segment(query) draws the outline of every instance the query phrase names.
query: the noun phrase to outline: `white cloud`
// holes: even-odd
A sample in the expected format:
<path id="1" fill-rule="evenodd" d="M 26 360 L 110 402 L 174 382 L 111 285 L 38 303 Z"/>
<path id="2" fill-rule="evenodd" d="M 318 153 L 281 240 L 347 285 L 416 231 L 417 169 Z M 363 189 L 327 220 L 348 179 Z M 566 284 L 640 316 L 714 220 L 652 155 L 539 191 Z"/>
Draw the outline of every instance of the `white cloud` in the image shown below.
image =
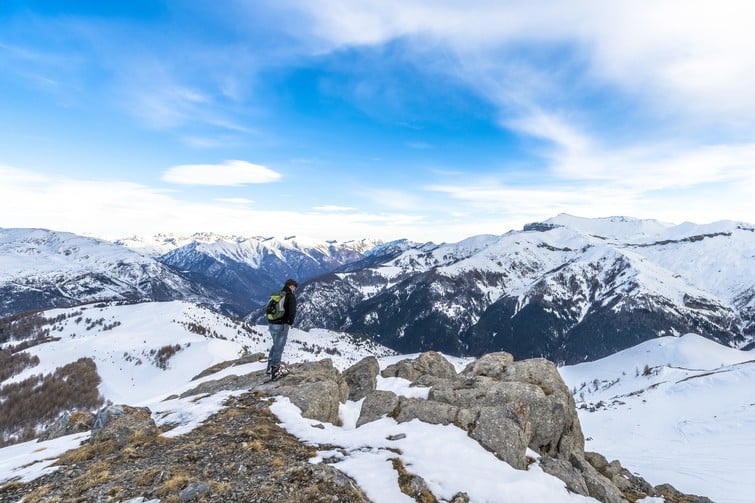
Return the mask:
<path id="1" fill-rule="evenodd" d="M 442 52 L 443 67 L 482 92 L 509 114 L 512 107 L 542 107 L 570 99 L 570 93 L 580 92 L 564 81 L 557 64 L 581 66 L 582 79 L 605 84 L 618 92 L 626 93 L 656 112 L 658 117 L 676 116 L 680 119 L 743 125 L 755 116 L 755 44 L 755 11 L 747 0 L 725 0 L 715 3 L 685 0 L 667 0 L 654 2 L 586 0 L 578 3 L 541 0 L 505 2 L 482 0 L 469 2 L 406 0 L 370 0 L 357 3 L 334 0 L 294 2 L 310 19 L 311 34 L 321 50 L 335 50 L 345 46 L 376 45 L 399 39 L 412 40 L 406 50 L 426 51 L 435 47 Z M 560 58 L 547 66 L 517 56 L 517 51 L 525 47 L 560 49 Z M 459 58 L 455 65 L 449 63 L 451 54 Z M 423 57 L 423 64 L 431 64 L 432 58 Z"/>
<path id="2" fill-rule="evenodd" d="M 581 149 L 565 147 L 553 154 L 551 168 L 530 185 L 507 184 L 505 180 L 512 175 L 501 175 L 500 179 L 471 184 L 451 183 L 428 185 L 427 190 L 445 195 L 470 210 L 477 220 L 496 214 L 505 220 L 523 222 L 541 220 L 561 211 L 587 217 L 601 217 L 613 215 L 625 215 L 673 222 L 692 221 L 703 223 L 722 219 L 751 220 L 755 212 L 755 144 L 723 145 L 676 150 L 666 145 L 649 146 L 644 149 L 608 152 L 592 148 Z"/>
<path id="3" fill-rule="evenodd" d="M 316 211 L 327 212 L 347 212 L 354 211 L 355 208 L 343 206 L 333 205 L 325 205 L 321 206 L 316 206 L 311 209 Z"/>
<path id="4" fill-rule="evenodd" d="M 183 234 L 205 231 L 237 235 L 294 235 L 343 240 L 367 237 L 387 239 L 407 238 L 419 241 L 452 242 L 477 234 L 501 233 L 520 228 L 524 223 L 546 219 L 562 211 L 587 217 L 625 215 L 674 222 L 692 221 L 701 223 L 730 218 L 734 215 L 755 215 L 755 170 L 736 169 L 730 183 L 711 189 L 707 185 L 644 191 L 637 185 L 631 190 L 608 183 L 585 180 L 571 183 L 548 180 L 541 186 L 513 186 L 491 181 L 476 185 L 452 184 L 434 185 L 416 193 L 406 209 L 365 211 L 359 211 L 333 205 L 324 205 L 308 210 L 268 210 L 251 207 L 247 199 L 232 199 L 200 201 L 180 199 L 176 191 L 161 191 L 137 183 L 84 180 L 42 175 L 20 169 L 0 166 L 0 227 L 40 227 L 114 239 L 132 235 L 151 235 L 163 232 Z M 285 222 L 285 230 L 281 230 L 279 222 Z"/>
<path id="5" fill-rule="evenodd" d="M 182 234 L 206 231 L 238 235 L 289 235 L 310 236 L 322 239 L 346 240 L 367 237 L 390 239 L 414 235 L 421 228 L 422 215 L 384 212 L 362 212 L 274 210 L 261 210 L 249 207 L 247 200 L 234 199 L 219 201 L 188 201 L 178 198 L 176 192 L 163 191 L 135 183 L 88 180 L 81 180 L 58 176 L 47 176 L 20 169 L 0 166 L 0 227 L 39 227 L 115 239 L 131 235 L 151 235 L 163 232 Z M 285 229 L 281 231 L 280 222 L 285 222 Z"/>
<path id="6" fill-rule="evenodd" d="M 249 184 L 258 184 L 275 182 L 281 179 L 281 174 L 264 166 L 238 160 L 230 160 L 220 164 L 179 165 L 170 168 L 163 174 L 162 179 L 170 183 L 189 185 L 227 186 L 235 186 Z"/>
<path id="7" fill-rule="evenodd" d="M 362 195 L 379 207 L 386 208 L 393 211 L 399 211 L 410 212 L 421 211 L 425 203 L 420 196 L 409 191 L 389 188 L 369 189 L 362 190 Z"/>
<path id="8" fill-rule="evenodd" d="M 254 203 L 254 201 L 250 199 L 246 198 L 217 198 L 216 201 L 223 203 L 228 203 L 234 205 L 248 205 Z"/>

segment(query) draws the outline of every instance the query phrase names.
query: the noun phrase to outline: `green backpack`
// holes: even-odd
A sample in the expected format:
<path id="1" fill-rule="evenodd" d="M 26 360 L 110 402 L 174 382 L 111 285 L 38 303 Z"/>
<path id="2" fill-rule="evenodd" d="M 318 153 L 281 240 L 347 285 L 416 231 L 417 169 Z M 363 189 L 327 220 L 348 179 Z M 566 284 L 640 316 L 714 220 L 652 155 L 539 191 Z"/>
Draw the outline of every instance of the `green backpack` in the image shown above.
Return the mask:
<path id="1" fill-rule="evenodd" d="M 286 295 L 286 291 L 278 291 L 272 293 L 269 302 L 268 302 L 265 310 L 267 318 L 270 321 L 280 320 L 286 313 L 285 312 L 284 304 Z"/>

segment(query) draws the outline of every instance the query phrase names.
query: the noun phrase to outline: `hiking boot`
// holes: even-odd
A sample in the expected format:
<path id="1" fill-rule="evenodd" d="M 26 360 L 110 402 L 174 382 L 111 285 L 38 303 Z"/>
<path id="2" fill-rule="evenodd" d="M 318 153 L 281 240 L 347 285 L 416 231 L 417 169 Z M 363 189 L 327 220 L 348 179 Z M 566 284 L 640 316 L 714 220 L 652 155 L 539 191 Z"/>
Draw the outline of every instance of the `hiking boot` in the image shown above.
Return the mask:
<path id="1" fill-rule="evenodd" d="M 280 364 L 272 367 L 271 376 L 271 380 L 276 380 L 287 375 L 289 372 L 285 365 L 286 364 Z"/>

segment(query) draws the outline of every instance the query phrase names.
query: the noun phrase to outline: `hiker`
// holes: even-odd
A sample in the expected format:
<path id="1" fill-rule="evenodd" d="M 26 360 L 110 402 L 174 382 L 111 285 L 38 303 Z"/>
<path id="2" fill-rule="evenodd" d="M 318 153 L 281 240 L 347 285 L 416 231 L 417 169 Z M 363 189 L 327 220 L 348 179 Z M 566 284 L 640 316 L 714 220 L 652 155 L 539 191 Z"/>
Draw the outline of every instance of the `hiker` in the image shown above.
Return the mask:
<path id="1" fill-rule="evenodd" d="M 281 316 L 272 316 L 268 315 L 269 326 L 269 330 L 272 337 L 272 346 L 269 353 L 267 371 L 272 381 L 289 373 L 286 367 L 281 361 L 289 330 L 293 323 L 296 313 L 296 298 L 294 294 L 298 284 L 294 279 L 287 279 L 281 293 L 284 297 L 281 301 L 283 312 Z"/>

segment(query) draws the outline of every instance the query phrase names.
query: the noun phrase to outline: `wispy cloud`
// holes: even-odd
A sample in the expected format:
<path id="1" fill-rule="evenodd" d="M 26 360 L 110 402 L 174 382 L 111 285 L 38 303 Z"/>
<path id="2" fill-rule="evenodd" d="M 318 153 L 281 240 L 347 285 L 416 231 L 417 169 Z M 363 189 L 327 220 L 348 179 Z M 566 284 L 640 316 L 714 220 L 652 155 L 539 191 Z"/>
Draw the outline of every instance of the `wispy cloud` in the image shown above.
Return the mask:
<path id="1" fill-rule="evenodd" d="M 242 205 L 244 206 L 255 203 L 252 199 L 244 198 L 217 198 L 215 200 L 221 203 L 227 203 L 233 205 Z"/>
<path id="2" fill-rule="evenodd" d="M 281 174 L 267 167 L 238 160 L 230 160 L 220 164 L 203 164 L 174 166 L 165 171 L 162 178 L 165 182 L 187 185 L 232 186 L 269 183 L 278 181 L 282 178 Z"/>
<path id="3" fill-rule="evenodd" d="M 42 175 L 26 170 L 0 165 L 0 227 L 41 227 L 114 239 L 129 235 L 151 235 L 166 231 L 189 234 L 200 231 L 207 231 L 243 235 L 281 235 L 280 222 L 286 222 L 285 233 L 318 238 L 344 240 L 368 237 L 391 239 L 422 234 L 422 216 L 400 212 L 322 211 L 263 209 L 252 208 L 246 199 L 232 199 L 200 201 L 180 199 L 178 192 L 160 190 L 140 184 L 114 181 L 84 180 L 67 177 Z"/>
<path id="4" fill-rule="evenodd" d="M 312 19 L 311 34 L 334 49 L 346 46 L 377 45 L 404 38 L 421 38 L 460 56 L 467 70 L 477 69 L 484 74 L 505 68 L 508 73 L 520 66 L 520 75 L 545 76 L 538 83 L 554 80 L 558 75 L 546 75 L 532 62 L 519 58 L 509 63 L 493 60 L 510 47 L 567 48 L 573 58 L 579 58 L 591 75 L 619 89 L 652 99 L 661 107 L 707 114 L 715 111 L 752 117 L 755 112 L 755 98 L 749 90 L 755 80 L 755 34 L 751 29 L 755 15 L 745 0 L 729 0 L 714 4 L 676 0 L 660 2 L 640 2 L 622 0 L 608 3 L 597 0 L 574 3 L 539 0 L 524 2 L 492 2 L 486 0 L 462 4 L 451 1 L 427 2 L 416 0 L 376 0 L 351 4 L 337 0 L 291 2 Z M 509 91 L 509 101 L 534 83 L 529 80 Z M 516 84 L 516 79 L 505 79 L 510 84 Z M 420 44 L 425 51 L 429 44 Z"/>
<path id="5" fill-rule="evenodd" d="M 325 205 L 321 206 L 316 206 L 311 209 L 316 211 L 327 212 L 348 212 L 356 210 L 352 207 L 333 205 Z"/>
<path id="6" fill-rule="evenodd" d="M 479 218 L 495 213 L 512 220 L 540 220 L 561 211 L 588 217 L 598 217 L 610 215 L 628 215 L 677 222 L 688 220 L 700 222 L 729 218 L 733 215 L 755 215 L 755 201 L 747 193 L 755 193 L 755 144 L 705 146 L 694 149 L 677 148 L 667 145 L 649 145 L 642 149 L 605 151 L 588 146 L 592 142 L 563 142 L 551 156 L 551 162 L 546 172 L 533 183 L 506 183 L 513 174 L 503 174 L 484 183 L 468 183 L 461 179 L 456 183 L 430 184 L 425 190 L 445 195 L 477 214 Z"/>

